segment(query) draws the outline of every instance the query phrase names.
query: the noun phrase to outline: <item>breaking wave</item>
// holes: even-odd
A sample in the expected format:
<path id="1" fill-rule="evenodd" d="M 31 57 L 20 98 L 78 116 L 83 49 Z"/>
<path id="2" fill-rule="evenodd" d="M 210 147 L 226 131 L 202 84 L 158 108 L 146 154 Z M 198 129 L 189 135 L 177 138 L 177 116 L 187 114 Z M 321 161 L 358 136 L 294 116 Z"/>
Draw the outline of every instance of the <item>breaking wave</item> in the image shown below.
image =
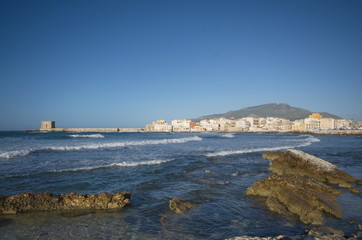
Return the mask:
<path id="1" fill-rule="evenodd" d="M 25 156 L 33 152 L 40 151 L 48 150 L 53 151 L 66 151 L 89 150 L 100 149 L 111 148 L 115 148 L 131 146 L 153 145 L 164 144 L 185 143 L 191 141 L 202 141 L 202 137 L 194 136 L 192 137 L 181 138 L 175 139 L 169 139 L 153 140 L 131 141 L 119 142 L 97 143 L 91 143 L 82 145 L 60 146 L 48 146 L 31 148 L 11 151 L 5 152 L 0 152 L 0 158 L 8 159 L 18 157 Z"/>
<path id="2" fill-rule="evenodd" d="M 119 167 L 133 167 L 151 165 L 158 165 L 175 160 L 173 159 L 168 159 L 164 160 L 154 160 L 135 162 L 128 162 L 124 161 L 119 163 L 115 163 L 104 165 L 94 166 L 82 167 L 69 169 L 53 170 L 47 172 L 69 172 L 84 171 L 88 171 L 98 169 L 108 168 Z"/>
<path id="3" fill-rule="evenodd" d="M 74 135 L 69 135 L 69 137 L 76 138 L 104 138 L 105 136 L 101 134 L 90 134 L 86 135 L 78 134 L 72 134 Z"/>
<path id="4" fill-rule="evenodd" d="M 295 145 L 283 146 L 274 147 L 256 148 L 237 150 L 223 151 L 212 153 L 206 154 L 204 155 L 208 157 L 225 156 L 237 154 L 241 154 L 257 152 L 268 151 L 276 151 L 286 149 L 290 149 L 300 147 L 304 147 L 309 145 L 313 143 L 313 142 L 317 142 L 321 141 L 317 138 L 313 136 L 309 135 L 304 135 L 306 138 L 302 140 L 298 140 L 301 141 Z"/>
<path id="5" fill-rule="evenodd" d="M 0 178 L 24 177 L 26 176 L 42 174 L 49 173 L 55 173 L 70 172 L 85 171 L 89 171 L 99 169 L 109 168 L 122 167 L 134 167 L 152 165 L 158 165 L 169 162 L 174 160 L 176 159 L 167 159 L 163 160 L 152 160 L 146 161 L 132 162 L 128 162 L 124 161 L 119 163 L 114 163 L 103 165 L 94 166 L 82 167 L 67 169 L 52 170 L 41 172 L 30 173 L 22 174 L 17 174 L 2 176 Z"/>
<path id="6" fill-rule="evenodd" d="M 234 138 L 235 136 L 235 134 L 233 133 L 229 133 L 221 135 L 221 137 L 230 138 Z"/>

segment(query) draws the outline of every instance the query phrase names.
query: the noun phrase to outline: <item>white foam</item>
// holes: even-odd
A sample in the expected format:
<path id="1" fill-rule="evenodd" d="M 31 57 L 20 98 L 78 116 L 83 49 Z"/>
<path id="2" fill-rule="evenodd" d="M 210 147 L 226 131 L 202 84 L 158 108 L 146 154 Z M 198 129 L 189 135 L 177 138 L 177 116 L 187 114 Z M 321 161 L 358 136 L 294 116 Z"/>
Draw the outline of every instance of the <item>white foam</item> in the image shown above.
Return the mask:
<path id="1" fill-rule="evenodd" d="M 133 167 L 149 165 L 158 165 L 175 160 L 173 159 L 167 159 L 165 160 L 154 160 L 135 162 L 128 162 L 124 161 L 119 163 L 113 163 L 105 165 L 93 166 L 76 168 L 70 169 L 54 170 L 48 171 L 51 172 L 67 172 L 84 171 L 88 171 L 92 170 L 105 168 L 120 167 Z"/>
<path id="2" fill-rule="evenodd" d="M 18 157 L 24 156 L 36 151 L 52 150 L 59 151 L 68 151 L 87 150 L 98 149 L 111 148 L 115 148 L 131 146 L 153 145 L 164 144 L 185 143 L 191 141 L 202 141 L 202 137 L 194 136 L 192 137 L 181 138 L 175 139 L 167 139 L 153 140 L 131 141 L 118 142 L 98 143 L 92 143 L 80 145 L 60 146 L 43 146 L 41 147 L 24 149 L 5 152 L 0 152 L 0 158 L 4 158 L 8 159 Z"/>
<path id="3" fill-rule="evenodd" d="M 69 137 L 76 138 L 104 138 L 105 136 L 101 134 L 90 134 L 86 135 L 78 134 L 72 134 L 74 135 L 69 135 Z"/>
<path id="4" fill-rule="evenodd" d="M 104 165 L 92 166 L 75 168 L 67 169 L 52 170 L 41 172 L 30 173 L 22 174 L 15 174 L 3 176 L 0 176 L 0 178 L 1 178 L 22 177 L 39 174 L 50 173 L 73 172 L 82 171 L 89 171 L 97 169 L 109 168 L 118 167 L 134 167 L 152 165 L 158 165 L 169 162 L 174 160 L 176 159 L 167 159 L 163 160 L 154 160 L 135 162 L 128 162 L 124 161 L 119 163 L 113 163 Z"/>
<path id="5" fill-rule="evenodd" d="M 313 143 L 313 142 L 317 142 L 321 141 L 317 138 L 313 136 L 309 135 L 305 135 L 306 139 L 300 140 L 300 142 L 295 145 L 281 146 L 273 147 L 257 148 L 245 149 L 237 150 L 223 151 L 212 153 L 204 154 L 208 157 L 225 156 L 237 154 L 241 154 L 257 152 L 268 151 L 275 151 L 287 149 L 292 149 L 298 147 L 304 147 L 309 145 Z"/>
<path id="6" fill-rule="evenodd" d="M 230 138 L 234 138 L 235 137 L 234 133 L 226 133 L 228 134 L 224 134 L 220 137 Z"/>
<path id="7" fill-rule="evenodd" d="M 35 150 L 31 148 L 27 149 L 15 150 L 14 151 L 2 152 L 0 154 L 0 158 L 10 159 L 11 158 L 23 156 L 30 154 L 30 153 Z"/>

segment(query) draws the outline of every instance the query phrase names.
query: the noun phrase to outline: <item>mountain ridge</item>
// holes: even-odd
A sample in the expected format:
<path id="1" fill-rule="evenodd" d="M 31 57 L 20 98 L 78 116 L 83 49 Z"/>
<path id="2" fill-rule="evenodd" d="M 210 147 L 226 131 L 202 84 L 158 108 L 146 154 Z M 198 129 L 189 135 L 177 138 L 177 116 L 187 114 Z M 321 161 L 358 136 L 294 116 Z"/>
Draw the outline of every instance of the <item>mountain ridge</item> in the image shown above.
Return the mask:
<path id="1" fill-rule="evenodd" d="M 271 103 L 255 106 L 243 108 L 238 110 L 230 111 L 220 114 L 215 114 L 207 115 L 192 119 L 192 121 L 199 121 L 205 119 L 225 118 L 230 119 L 235 119 L 247 117 L 275 117 L 288 119 L 292 121 L 307 118 L 313 112 L 306 109 L 294 107 L 284 103 Z M 319 112 L 323 117 L 328 118 L 341 119 L 341 117 L 331 114 L 327 112 Z"/>

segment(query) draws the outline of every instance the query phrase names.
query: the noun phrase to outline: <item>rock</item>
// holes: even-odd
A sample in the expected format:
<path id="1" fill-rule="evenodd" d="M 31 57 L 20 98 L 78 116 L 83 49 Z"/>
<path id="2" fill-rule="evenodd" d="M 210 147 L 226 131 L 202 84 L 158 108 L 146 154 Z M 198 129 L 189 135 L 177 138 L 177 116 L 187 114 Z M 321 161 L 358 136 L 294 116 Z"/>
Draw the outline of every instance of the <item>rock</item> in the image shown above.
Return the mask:
<path id="1" fill-rule="evenodd" d="M 359 231 L 362 231 L 362 224 L 359 224 L 358 227 Z"/>
<path id="2" fill-rule="evenodd" d="M 273 237 L 255 237 L 247 236 L 243 236 L 227 239 L 228 240 L 291 240 L 289 239 L 291 238 L 287 237 L 280 235 L 281 236 Z"/>
<path id="3" fill-rule="evenodd" d="M 351 191 L 349 192 L 356 194 L 362 194 L 362 190 L 356 188 L 352 188 L 348 190 Z"/>
<path id="4" fill-rule="evenodd" d="M 14 214 L 27 212 L 60 210 L 83 209 L 109 209 L 122 208 L 130 202 L 131 193 L 118 193 L 112 194 L 108 193 L 94 194 L 79 194 L 75 193 L 63 194 L 41 193 L 32 193 L 26 192 L 10 196 L 0 196 L 0 215 L 5 214 Z"/>
<path id="5" fill-rule="evenodd" d="M 306 176 L 315 179 L 319 181 L 338 185 L 345 188 L 352 189 L 355 187 L 349 183 L 355 183 L 359 184 L 361 180 L 357 179 L 350 175 L 344 172 L 339 169 L 334 165 L 324 160 L 303 152 L 295 149 L 284 152 L 280 151 L 274 152 L 267 152 L 263 154 L 263 157 L 271 161 L 269 170 L 274 173 L 280 175 L 290 174 L 291 175 Z"/>
<path id="6" fill-rule="evenodd" d="M 169 206 L 170 210 L 176 213 L 177 214 L 183 214 L 190 210 L 192 208 L 196 206 L 197 204 L 187 201 L 186 201 L 176 198 L 169 200 Z"/>
<path id="7" fill-rule="evenodd" d="M 308 224 L 321 225 L 323 222 L 323 213 L 326 212 L 338 218 L 342 218 L 342 211 L 336 200 L 336 196 L 341 192 L 323 183 L 334 184 L 348 189 L 353 193 L 361 193 L 362 191 L 356 188 L 354 184 L 360 184 L 361 180 L 355 178 L 339 169 L 334 165 L 324 160 L 298 150 L 289 150 L 285 152 L 280 151 L 263 153 L 263 157 L 271 161 L 269 170 L 275 174 L 266 179 L 258 181 L 247 189 L 246 194 L 266 197 L 266 205 L 270 210 L 280 214 L 288 216 L 296 214 L 303 223 Z"/>
<path id="8" fill-rule="evenodd" d="M 312 229 L 307 232 L 307 235 L 311 236 L 315 239 L 324 240 L 344 240 L 347 238 L 344 238 L 344 234 L 343 232 L 329 227 L 321 226 L 322 227 L 314 228 Z"/>
<path id="9" fill-rule="evenodd" d="M 342 214 L 341 209 L 337 203 L 336 197 L 340 192 L 322 183 L 310 178 L 290 175 L 279 176 L 277 175 L 273 175 L 264 180 L 261 180 L 255 183 L 247 189 L 246 194 L 267 197 L 266 204 L 269 209 L 277 213 L 284 215 L 289 215 L 296 214 L 303 223 L 319 225 L 323 223 L 323 217 L 322 212 L 326 212 L 331 214 L 338 218 L 342 218 Z"/>

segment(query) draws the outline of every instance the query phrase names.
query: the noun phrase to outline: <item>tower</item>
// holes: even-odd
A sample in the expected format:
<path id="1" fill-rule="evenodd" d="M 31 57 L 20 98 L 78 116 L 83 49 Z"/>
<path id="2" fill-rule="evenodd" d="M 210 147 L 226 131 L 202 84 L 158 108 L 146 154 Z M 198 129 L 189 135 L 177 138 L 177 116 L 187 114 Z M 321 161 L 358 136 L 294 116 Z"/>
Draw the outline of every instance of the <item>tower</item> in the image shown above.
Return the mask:
<path id="1" fill-rule="evenodd" d="M 55 121 L 42 121 L 41 124 L 40 130 L 48 130 L 54 128 L 55 128 Z"/>

